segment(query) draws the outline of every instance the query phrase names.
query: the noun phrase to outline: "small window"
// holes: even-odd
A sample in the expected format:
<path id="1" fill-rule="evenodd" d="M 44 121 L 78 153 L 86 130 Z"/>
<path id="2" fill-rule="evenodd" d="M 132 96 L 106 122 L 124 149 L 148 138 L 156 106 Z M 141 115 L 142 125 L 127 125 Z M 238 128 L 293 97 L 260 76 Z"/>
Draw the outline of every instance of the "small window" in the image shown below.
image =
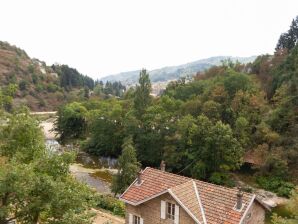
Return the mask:
<path id="1" fill-rule="evenodd" d="M 140 217 L 134 215 L 133 218 L 133 224 L 140 224 L 141 222 L 140 221 Z"/>
<path id="2" fill-rule="evenodd" d="M 167 218 L 170 219 L 174 220 L 175 218 L 175 204 L 174 204 L 167 202 Z"/>

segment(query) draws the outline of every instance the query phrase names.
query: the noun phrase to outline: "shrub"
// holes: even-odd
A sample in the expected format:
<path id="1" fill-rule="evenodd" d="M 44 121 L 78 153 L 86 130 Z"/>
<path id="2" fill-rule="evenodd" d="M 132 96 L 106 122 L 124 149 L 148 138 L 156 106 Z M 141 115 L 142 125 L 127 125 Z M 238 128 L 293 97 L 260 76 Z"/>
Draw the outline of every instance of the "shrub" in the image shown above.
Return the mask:
<path id="1" fill-rule="evenodd" d="M 292 194 L 291 193 L 295 186 L 294 185 L 294 184 L 288 182 L 284 182 L 277 190 L 277 195 L 280 196 L 284 197 L 288 197 Z"/>
<path id="2" fill-rule="evenodd" d="M 41 92 L 45 89 L 44 88 L 43 84 L 37 84 L 36 86 L 36 90 L 37 92 Z"/>
<path id="3" fill-rule="evenodd" d="M 28 86 L 28 82 L 24 80 L 21 80 L 19 83 L 19 89 L 22 91 L 26 90 Z"/>
<path id="4" fill-rule="evenodd" d="M 111 211 L 114 215 L 118 215 L 124 217 L 125 215 L 125 207 L 124 203 L 117 199 L 109 195 L 97 195 L 95 198 L 96 207 Z"/>
<path id="5" fill-rule="evenodd" d="M 264 188 L 266 190 L 271 191 L 277 193 L 278 196 L 288 197 L 291 195 L 291 191 L 295 188 L 294 184 L 285 181 L 280 178 L 276 177 L 272 177 L 260 176 L 258 177 L 257 177 L 256 181 L 260 187 Z"/>
<path id="6" fill-rule="evenodd" d="M 228 174 L 219 172 L 214 172 L 209 179 L 209 181 L 215 184 L 221 185 L 225 185 L 231 187 L 235 186 L 235 184 L 231 178 L 230 178 Z"/>
<path id="7" fill-rule="evenodd" d="M 59 87 L 56 85 L 52 83 L 50 83 L 49 85 L 48 83 L 47 90 L 49 92 L 56 92 L 57 91 Z"/>
<path id="8" fill-rule="evenodd" d="M 41 107 L 45 107 L 46 106 L 46 102 L 43 98 L 39 98 L 38 101 L 38 106 Z"/>
<path id="9" fill-rule="evenodd" d="M 251 187 L 247 186 L 246 186 L 241 189 L 245 192 L 252 193 L 253 191 L 253 189 Z"/>

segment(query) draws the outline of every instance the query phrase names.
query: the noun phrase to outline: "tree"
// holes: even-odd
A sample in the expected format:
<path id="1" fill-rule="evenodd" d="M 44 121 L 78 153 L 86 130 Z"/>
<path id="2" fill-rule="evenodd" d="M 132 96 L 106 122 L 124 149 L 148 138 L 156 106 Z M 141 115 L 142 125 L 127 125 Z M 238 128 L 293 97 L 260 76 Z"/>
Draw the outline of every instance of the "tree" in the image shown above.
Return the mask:
<path id="1" fill-rule="evenodd" d="M 293 19 L 289 30 L 285 33 L 281 34 L 281 35 L 276 46 L 276 51 L 284 49 L 286 49 L 290 51 L 292 49 L 296 46 L 298 38 L 298 16 L 294 19 Z"/>
<path id="2" fill-rule="evenodd" d="M 35 157 L 39 157 L 43 152 L 45 147 L 43 133 L 39 127 L 39 123 L 33 118 L 29 114 L 26 110 L 9 117 L 8 118 L 8 125 L 2 127 L 0 138 L 1 145 L 0 146 L 0 155 L 5 156 L 9 158 L 17 158 L 19 161 L 28 163 L 28 162 L 32 161 Z"/>
<path id="3" fill-rule="evenodd" d="M 145 112 L 146 108 L 150 105 L 152 100 L 150 95 L 151 89 L 151 84 L 150 80 L 149 75 L 146 70 L 147 69 L 142 69 L 140 73 L 139 80 L 139 84 L 136 88 L 134 102 L 134 108 L 138 117 L 140 118 Z"/>
<path id="4" fill-rule="evenodd" d="M 85 148 L 90 152 L 97 155 L 106 156 L 118 157 L 121 153 L 121 146 L 123 143 L 123 139 L 127 133 L 124 132 L 123 115 L 123 109 L 121 104 L 115 99 L 112 99 L 107 102 L 100 104 L 99 109 L 91 110 L 88 116 L 89 120 L 90 137 Z"/>
<path id="5" fill-rule="evenodd" d="M 57 155 L 53 154 L 39 159 L 35 159 L 34 162 L 27 164 L 16 162 L 7 163 L 0 168 L 0 178 L 1 182 L 0 189 L 0 224 L 8 224 L 8 220 L 15 219 L 21 223 L 30 223 L 34 224 L 38 223 L 64 223 L 71 224 L 80 219 L 85 219 L 85 223 L 90 223 L 90 215 L 88 211 L 91 205 L 92 194 L 88 187 L 83 184 L 79 183 L 72 177 L 68 173 L 69 160 L 64 157 L 68 155 Z"/>
<path id="6" fill-rule="evenodd" d="M 92 193 L 87 186 L 76 181 L 69 173 L 69 165 L 74 162 L 75 155 L 70 153 L 58 154 L 54 154 L 46 150 L 38 122 L 37 122 L 24 111 L 9 117 L 7 125 L 1 127 L 0 144 L 0 153 L 5 159 L 1 160 L 0 173 L 0 224 L 8 224 L 10 220 L 16 219 L 18 223 L 30 224 L 45 223 L 54 224 L 91 223 L 91 213 L 89 212 L 92 205 Z"/>
<path id="7" fill-rule="evenodd" d="M 239 143 L 233 136 L 232 130 L 229 125 L 224 124 L 220 121 L 216 122 L 214 126 L 211 121 L 205 116 L 201 115 L 196 119 L 195 124 L 191 125 L 189 132 L 189 140 L 188 140 L 190 148 L 188 155 L 191 160 L 196 162 L 191 170 L 193 177 L 198 178 L 202 178 L 207 179 L 211 177 L 213 173 L 217 172 L 221 173 L 225 173 L 230 170 L 234 170 L 240 167 L 241 163 L 241 159 L 243 155 L 243 150 Z"/>
<path id="8" fill-rule="evenodd" d="M 127 187 L 131 184 L 136 177 L 137 173 L 138 172 L 140 168 L 140 164 L 137 160 L 136 153 L 135 149 L 133 145 L 132 137 L 129 137 L 124 140 L 122 147 L 123 148 L 122 153 L 118 160 L 119 169 L 117 174 L 113 179 L 111 188 L 115 195 L 119 193 L 123 193 Z"/>
<path id="9" fill-rule="evenodd" d="M 87 125 L 86 116 L 87 110 L 82 104 L 75 102 L 60 108 L 59 107 L 58 114 L 58 118 L 56 122 L 56 130 L 60 135 L 60 141 L 65 142 L 67 139 L 78 138 L 82 137 L 85 133 Z"/>

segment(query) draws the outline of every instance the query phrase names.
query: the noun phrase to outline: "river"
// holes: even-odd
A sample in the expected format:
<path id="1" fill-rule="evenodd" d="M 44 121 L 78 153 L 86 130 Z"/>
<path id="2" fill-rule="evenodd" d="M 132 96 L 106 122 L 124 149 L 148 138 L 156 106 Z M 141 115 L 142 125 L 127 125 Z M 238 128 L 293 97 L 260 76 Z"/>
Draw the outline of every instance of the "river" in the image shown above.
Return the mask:
<path id="1" fill-rule="evenodd" d="M 117 162 L 115 159 L 103 157 L 98 157 L 89 155 L 83 152 L 79 152 L 76 159 L 76 163 L 70 165 L 70 171 L 73 176 L 78 180 L 85 183 L 100 193 L 107 194 L 111 193 L 110 188 L 110 184 L 112 180 L 112 175 L 117 172 L 116 166 Z M 56 139 L 57 133 L 53 132 L 54 126 L 55 118 L 53 117 L 43 121 L 42 121 L 40 125 L 44 133 L 46 146 L 49 151 L 58 152 L 63 148 Z M 67 150 L 72 149 L 72 147 L 68 145 Z"/>

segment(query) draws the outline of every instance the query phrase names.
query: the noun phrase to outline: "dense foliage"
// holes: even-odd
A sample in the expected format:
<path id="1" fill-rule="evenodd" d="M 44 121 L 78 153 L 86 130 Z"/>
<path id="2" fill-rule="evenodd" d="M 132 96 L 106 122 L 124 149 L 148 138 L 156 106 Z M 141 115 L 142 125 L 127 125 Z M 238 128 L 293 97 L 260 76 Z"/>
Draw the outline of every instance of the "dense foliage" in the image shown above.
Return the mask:
<path id="1" fill-rule="evenodd" d="M 281 35 L 277 44 L 276 49 L 277 50 L 285 50 L 283 49 L 289 50 L 293 49 L 296 45 L 298 40 L 298 16 L 294 19 L 293 20 L 289 29 L 286 33 L 281 34 Z"/>
<path id="2" fill-rule="evenodd" d="M 97 81 L 95 82 L 94 95 L 96 96 L 100 96 L 104 98 L 108 98 L 107 97 L 112 95 L 113 96 L 119 97 L 123 96 L 124 92 L 125 92 L 126 88 L 122 83 L 118 81 L 112 82 L 107 81 L 105 84 L 101 81 Z"/>
<path id="3" fill-rule="evenodd" d="M 107 195 L 97 195 L 95 198 L 95 203 L 96 207 L 110 211 L 115 215 L 121 216 L 124 217 L 125 215 L 125 206 L 123 202 L 111 196 Z"/>
<path id="4" fill-rule="evenodd" d="M 94 80 L 91 78 L 87 76 L 85 76 L 79 73 L 77 70 L 66 65 L 52 65 L 51 68 L 52 68 L 54 72 L 58 73 L 60 80 L 60 86 L 68 90 L 75 88 L 87 86 L 89 89 L 93 89 L 94 87 Z"/>
<path id="5" fill-rule="evenodd" d="M 127 188 L 134 180 L 139 169 L 140 164 L 138 162 L 136 157 L 136 153 L 135 149 L 133 145 L 133 142 L 131 137 L 127 137 L 124 141 L 122 148 L 123 148 L 122 153 L 119 157 L 118 160 L 118 165 L 119 167 L 118 172 L 113 178 L 111 189 L 115 194 L 116 195 L 120 193 L 123 193 Z"/>
<path id="6" fill-rule="evenodd" d="M 245 70 L 254 70 L 262 71 L 262 65 L 259 58 L 252 64 L 246 66 L 232 63 L 225 63 L 221 66 L 215 67 L 198 76 L 192 81 L 187 83 L 183 80 L 172 82 L 161 97 L 153 99 L 150 95 L 150 81 L 144 72 L 140 74 L 140 85 L 134 90 L 130 90 L 122 99 L 92 100 L 76 104 L 78 115 L 87 119 L 85 120 L 78 120 L 70 118 L 72 113 L 67 110 L 75 104 L 68 105 L 61 109 L 62 113 L 68 116 L 61 116 L 58 120 L 66 118 L 66 122 L 75 122 L 70 127 L 83 127 L 87 124 L 85 135 L 87 139 L 83 144 L 87 151 L 99 155 L 118 157 L 121 153 L 121 146 L 124 139 L 128 136 L 133 136 L 133 140 L 137 153 L 138 160 L 145 166 L 158 166 L 161 160 L 165 160 L 169 170 L 220 184 L 232 185 L 228 173 L 233 170 L 238 170 L 246 159 L 246 154 L 252 155 L 254 161 L 252 163 L 257 166 L 259 171 L 256 176 L 261 176 L 269 181 L 270 190 L 279 191 L 281 195 L 288 195 L 292 188 L 291 183 L 284 186 L 277 184 L 273 190 L 270 181 L 277 177 L 280 182 L 290 180 L 289 172 L 294 169 L 297 156 L 296 139 L 293 130 L 297 125 L 294 114 L 295 101 L 285 101 L 281 94 L 289 95 L 295 90 L 292 76 L 279 81 L 278 71 L 287 74 L 283 69 L 295 55 L 296 49 L 283 60 L 278 60 L 267 74 L 260 73 L 254 74 L 241 72 Z M 267 88 L 267 84 L 271 86 L 277 82 L 275 89 Z M 80 135 L 81 131 L 71 128 L 76 134 Z M 60 129 L 61 134 L 67 131 L 67 127 Z M 265 186 L 264 181 L 259 180 L 260 185 Z M 276 55 L 269 59 L 274 62 Z M 272 78 L 263 79 L 266 75 Z M 272 98 L 268 97 L 273 90 Z M 283 117 L 278 113 L 286 113 Z"/>
<path id="7" fill-rule="evenodd" d="M 69 173 L 69 165 L 74 161 L 74 154 L 66 153 L 60 155 L 48 152 L 45 148 L 43 135 L 36 120 L 29 116 L 28 111 L 24 110 L 12 115 L 1 115 L 0 122 L 7 121 L 0 126 L 0 224 L 7 224 L 12 220 L 17 220 L 18 223 L 31 224 L 43 223 L 56 224 L 91 223 L 91 219 L 92 215 L 89 211 L 92 204 L 92 193 L 87 186 L 76 181 Z"/>
<path id="8" fill-rule="evenodd" d="M 255 181 L 262 187 L 268 190 L 274 191 L 283 196 L 288 196 L 295 185 L 289 182 L 295 181 L 295 170 L 297 170 L 298 146 L 298 102 L 297 80 L 298 68 L 298 45 L 288 51 L 279 51 L 274 55 L 264 55 L 257 57 L 254 62 L 245 65 L 228 60 L 223 62 L 221 66 L 215 66 L 204 72 L 200 72 L 191 82 L 184 79 L 171 82 L 167 87 L 162 96 L 158 98 L 150 97 L 151 85 L 148 74 L 145 69 L 140 72 L 139 85 L 130 89 L 119 99 L 114 98 L 98 100 L 91 99 L 76 105 L 77 108 L 85 108 L 81 114 L 87 127 L 82 145 L 88 152 L 100 155 L 118 157 L 122 152 L 122 144 L 125 138 L 132 136 L 133 144 L 137 153 L 137 159 L 144 166 L 158 167 L 162 159 L 165 161 L 169 171 L 186 175 L 220 184 L 233 185 L 230 176 L 231 171 L 240 170 L 244 162 L 253 168 Z M 69 105 L 61 109 L 63 114 L 67 112 Z M 74 126 L 81 126 L 79 119 Z M 67 128 L 62 128 L 59 132 L 63 133 Z"/>

